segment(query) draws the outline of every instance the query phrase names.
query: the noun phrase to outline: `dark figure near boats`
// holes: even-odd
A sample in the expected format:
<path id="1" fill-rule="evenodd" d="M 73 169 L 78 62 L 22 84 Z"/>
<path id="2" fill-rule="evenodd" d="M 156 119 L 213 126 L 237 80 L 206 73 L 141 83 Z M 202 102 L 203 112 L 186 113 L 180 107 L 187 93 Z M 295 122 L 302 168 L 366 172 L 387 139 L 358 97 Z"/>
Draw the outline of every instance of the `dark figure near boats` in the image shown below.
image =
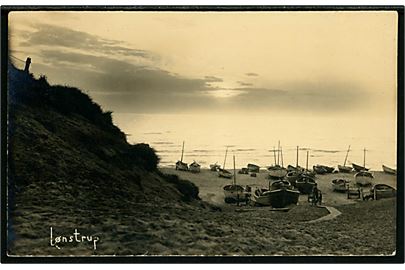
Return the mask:
<path id="1" fill-rule="evenodd" d="M 311 193 L 308 196 L 308 202 L 309 202 L 313 205 L 321 204 L 322 202 L 322 192 L 318 189 L 317 184 L 315 184 L 312 189 Z"/>

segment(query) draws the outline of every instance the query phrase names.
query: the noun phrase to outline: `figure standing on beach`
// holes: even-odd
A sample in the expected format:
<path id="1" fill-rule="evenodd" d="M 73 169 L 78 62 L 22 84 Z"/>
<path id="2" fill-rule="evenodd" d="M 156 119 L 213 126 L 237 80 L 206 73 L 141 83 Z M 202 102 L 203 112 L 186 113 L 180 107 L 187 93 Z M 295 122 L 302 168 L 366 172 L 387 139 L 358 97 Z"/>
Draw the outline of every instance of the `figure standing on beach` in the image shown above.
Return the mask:
<path id="1" fill-rule="evenodd" d="M 29 73 L 29 69 L 31 62 L 31 58 L 29 57 L 27 57 L 24 70 L 26 73 Z"/>

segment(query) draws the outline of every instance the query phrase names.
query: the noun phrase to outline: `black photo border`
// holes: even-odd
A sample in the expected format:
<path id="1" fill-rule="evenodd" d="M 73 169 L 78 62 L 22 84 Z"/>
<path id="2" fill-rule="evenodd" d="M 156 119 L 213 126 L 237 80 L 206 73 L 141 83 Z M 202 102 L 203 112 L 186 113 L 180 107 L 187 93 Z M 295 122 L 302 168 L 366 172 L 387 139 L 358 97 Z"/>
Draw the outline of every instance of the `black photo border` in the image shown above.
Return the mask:
<path id="1" fill-rule="evenodd" d="M 207 5 L 203 6 L 154 5 L 150 6 L 1 6 L 1 13 L 1 263 L 8 263 L 404 263 L 404 258 L 404 6 L 268 6 L 264 5 L 246 6 L 219 6 Z M 396 254 L 392 256 L 69 256 L 65 257 L 57 256 L 7 256 L 7 217 L 6 212 L 7 200 L 7 100 L 8 18 L 8 13 L 14 11 L 150 11 L 163 12 L 167 11 L 188 12 L 240 12 L 253 11 L 257 12 L 264 11 L 396 11 L 398 15 L 397 64 L 397 195 L 397 213 Z"/>

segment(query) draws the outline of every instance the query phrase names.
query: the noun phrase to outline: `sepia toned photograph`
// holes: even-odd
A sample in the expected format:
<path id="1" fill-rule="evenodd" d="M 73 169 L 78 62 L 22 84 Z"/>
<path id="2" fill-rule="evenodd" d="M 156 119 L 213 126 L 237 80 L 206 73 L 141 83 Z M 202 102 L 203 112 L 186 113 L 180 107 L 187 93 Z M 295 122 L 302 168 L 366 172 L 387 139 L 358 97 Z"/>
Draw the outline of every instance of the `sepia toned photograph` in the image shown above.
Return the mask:
<path id="1" fill-rule="evenodd" d="M 403 156 L 403 139 L 397 137 L 403 129 L 403 115 L 399 115 L 401 90 L 399 52 L 401 22 L 398 9 L 346 10 L 207 9 L 139 10 L 90 10 L 84 9 L 2 10 L 3 34 L 7 47 L 2 71 L 3 97 L 2 117 L 6 125 L 6 161 L 2 187 L 6 189 L 3 207 L 4 250 L 7 258 L 65 257 L 130 258 L 235 257 L 335 257 L 358 256 L 404 258 L 398 253 L 400 221 L 397 205 L 403 210 Z"/>

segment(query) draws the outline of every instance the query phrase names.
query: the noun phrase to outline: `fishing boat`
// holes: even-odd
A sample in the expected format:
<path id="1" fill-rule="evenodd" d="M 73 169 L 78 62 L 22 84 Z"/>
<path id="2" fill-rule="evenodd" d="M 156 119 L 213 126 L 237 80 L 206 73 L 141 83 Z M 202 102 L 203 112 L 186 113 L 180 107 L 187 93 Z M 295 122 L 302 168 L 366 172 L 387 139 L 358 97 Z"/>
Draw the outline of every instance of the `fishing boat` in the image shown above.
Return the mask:
<path id="1" fill-rule="evenodd" d="M 288 165 L 287 167 L 287 171 L 289 172 L 293 171 L 300 172 L 304 171 L 304 168 L 303 168 L 299 166 L 296 167 L 291 165 Z"/>
<path id="2" fill-rule="evenodd" d="M 233 183 L 229 185 L 227 185 L 223 187 L 224 195 L 224 199 L 226 203 L 231 203 L 245 201 L 248 199 L 248 193 L 244 187 L 240 185 L 236 184 L 235 161 L 235 156 L 233 156 L 234 166 Z"/>
<path id="3" fill-rule="evenodd" d="M 258 173 L 260 169 L 260 166 L 253 164 L 249 164 L 248 163 L 247 168 L 249 172 L 254 172 Z"/>
<path id="4" fill-rule="evenodd" d="M 286 180 L 290 182 L 291 184 L 295 186 L 297 180 L 301 178 L 302 174 L 301 172 L 297 171 L 292 171 L 288 172 L 286 176 Z"/>
<path id="5" fill-rule="evenodd" d="M 287 169 L 284 168 L 279 165 L 275 165 L 268 168 L 269 172 L 269 178 L 272 179 L 280 179 L 284 178 L 287 174 L 288 173 Z"/>
<path id="6" fill-rule="evenodd" d="M 356 185 L 357 184 L 363 186 L 371 185 L 374 177 L 372 173 L 367 171 L 361 171 L 363 172 L 359 172 L 354 175 Z"/>
<path id="7" fill-rule="evenodd" d="M 224 178 L 230 179 L 233 176 L 231 172 L 227 171 L 225 168 L 226 161 L 228 149 L 228 148 L 227 146 L 224 160 L 223 168 L 218 168 L 218 176 Z"/>
<path id="8" fill-rule="evenodd" d="M 352 170 L 352 168 L 348 166 L 346 166 L 347 158 L 348 158 L 348 154 L 350 150 L 350 144 L 349 146 L 345 157 L 344 164 L 342 165 L 338 165 L 338 168 L 339 172 L 344 173 L 350 173 Z"/>
<path id="9" fill-rule="evenodd" d="M 346 192 L 348 188 L 348 185 L 350 181 L 346 179 L 341 179 L 342 178 L 338 179 L 333 179 L 332 182 L 332 187 L 333 191 L 342 192 Z"/>
<path id="10" fill-rule="evenodd" d="M 248 168 L 241 168 L 238 172 L 238 174 L 249 174 L 249 172 Z"/>
<path id="11" fill-rule="evenodd" d="M 365 171 L 369 171 L 369 169 L 364 167 L 365 166 L 361 166 L 354 163 L 352 163 L 353 169 L 357 172 Z"/>
<path id="12" fill-rule="evenodd" d="M 374 194 L 374 199 L 376 200 L 384 198 L 388 198 L 395 197 L 397 192 L 395 188 L 391 186 L 384 184 L 375 184 L 370 192 Z"/>
<path id="13" fill-rule="evenodd" d="M 220 164 L 219 166 L 216 162 L 215 164 L 210 164 L 209 167 L 210 165 L 210 170 L 213 171 L 218 171 L 219 168 L 220 170 Z"/>
<path id="14" fill-rule="evenodd" d="M 309 194 L 311 193 L 314 186 L 315 186 L 316 182 L 313 178 L 303 175 L 298 179 L 297 179 L 295 183 L 295 187 L 303 194 Z"/>
<path id="15" fill-rule="evenodd" d="M 254 205 L 269 206 L 270 204 L 269 194 L 269 190 L 264 188 L 257 188 L 252 194 L 251 199 L 254 204 Z"/>
<path id="16" fill-rule="evenodd" d="M 227 170 L 223 169 L 218 169 L 218 175 L 219 177 L 231 179 L 232 178 L 233 174 Z"/>
<path id="17" fill-rule="evenodd" d="M 309 155 L 309 151 L 307 151 L 306 163 L 306 167 L 304 171 L 302 173 L 303 176 L 306 176 L 310 178 L 315 178 L 316 174 L 315 172 L 308 169 Z"/>
<path id="18" fill-rule="evenodd" d="M 183 140 L 182 149 L 181 158 L 180 160 L 176 162 L 175 167 L 176 170 L 184 171 L 188 171 L 188 167 L 187 163 L 185 163 L 183 162 L 184 148 L 184 143 L 185 143 Z"/>
<path id="19" fill-rule="evenodd" d="M 360 171 L 354 175 L 355 181 L 356 184 L 359 185 L 364 186 L 371 185 L 374 177 L 372 173 L 367 171 L 369 170 L 367 169 L 366 168 L 365 164 L 366 154 L 366 150 L 364 147 L 364 155 L 363 162 L 363 166 L 358 166 L 365 169 Z M 353 165 L 355 165 L 354 163 Z"/>
<path id="20" fill-rule="evenodd" d="M 276 153 L 275 155 L 276 150 L 274 148 L 273 150 L 275 162 L 275 165 L 273 166 L 268 167 L 269 173 L 269 177 L 270 179 L 279 180 L 283 178 L 287 175 L 288 172 L 286 168 L 283 167 L 283 162 L 282 149 L 280 145 L 280 141 L 278 142 L 277 157 L 276 159 Z M 280 164 L 280 154 L 281 156 L 281 167 Z"/>
<path id="21" fill-rule="evenodd" d="M 318 165 L 314 165 L 313 167 L 313 171 L 317 174 L 326 174 L 327 172 L 327 170 L 322 166 Z"/>
<path id="22" fill-rule="evenodd" d="M 338 165 L 338 171 L 342 173 L 348 173 L 352 172 L 353 168 L 351 167 L 346 166 Z"/>
<path id="23" fill-rule="evenodd" d="M 393 169 L 384 165 L 382 165 L 383 171 L 386 173 L 396 175 L 396 169 Z"/>
<path id="24" fill-rule="evenodd" d="M 322 167 L 325 171 L 326 169 L 326 173 L 333 173 L 333 172 L 335 169 L 336 168 L 324 165 L 316 165 Z"/>
<path id="25" fill-rule="evenodd" d="M 297 189 L 296 191 L 293 186 L 288 181 L 284 180 L 279 180 L 273 182 L 270 187 L 270 191 L 267 193 L 269 198 L 270 204 L 273 208 L 282 208 L 292 204 L 297 204 L 298 202 L 299 197 L 300 193 Z"/>
<path id="26" fill-rule="evenodd" d="M 189 171 L 195 173 L 199 173 L 200 171 L 200 167 L 201 167 L 196 161 L 192 161 L 194 162 L 190 164 L 189 167 Z"/>

